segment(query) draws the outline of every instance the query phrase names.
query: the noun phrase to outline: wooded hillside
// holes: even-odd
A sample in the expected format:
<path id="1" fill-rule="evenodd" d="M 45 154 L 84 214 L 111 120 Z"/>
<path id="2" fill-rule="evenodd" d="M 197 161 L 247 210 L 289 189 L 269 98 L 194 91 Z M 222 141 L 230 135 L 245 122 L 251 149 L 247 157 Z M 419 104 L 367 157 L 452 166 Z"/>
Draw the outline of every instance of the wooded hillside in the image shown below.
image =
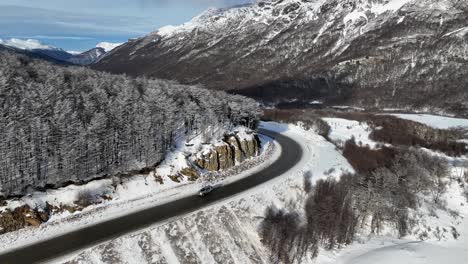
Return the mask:
<path id="1" fill-rule="evenodd" d="M 140 78 L 136 79 L 94 71 L 83 67 L 63 67 L 4 51 L 0 53 L 0 193 L 6 196 L 22 194 L 28 190 L 60 185 L 70 182 L 79 182 L 94 178 L 153 166 L 162 160 L 165 152 L 175 140 L 183 136 L 204 133 L 210 133 L 214 130 L 226 130 L 233 126 L 241 124 L 251 127 L 256 125 L 258 109 L 255 101 L 239 96 L 234 96 L 221 92 L 208 91 L 197 87 L 180 85 L 173 82 Z"/>

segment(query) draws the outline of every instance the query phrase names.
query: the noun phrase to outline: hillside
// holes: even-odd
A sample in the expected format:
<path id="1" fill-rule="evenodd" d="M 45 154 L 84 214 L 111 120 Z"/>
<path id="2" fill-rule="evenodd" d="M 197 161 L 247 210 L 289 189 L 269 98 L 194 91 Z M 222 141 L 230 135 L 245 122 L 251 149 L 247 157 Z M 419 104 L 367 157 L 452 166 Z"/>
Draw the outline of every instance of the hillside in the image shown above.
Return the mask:
<path id="1" fill-rule="evenodd" d="M 223 92 L 211 92 L 196 87 L 180 85 L 173 82 L 140 78 L 135 80 L 124 76 L 106 74 L 81 67 L 63 67 L 6 51 L 0 51 L 0 139 L 0 196 L 20 195 L 32 190 L 59 186 L 69 183 L 79 183 L 95 178 L 155 167 L 164 157 L 165 152 L 182 136 L 210 135 L 231 129 L 238 125 L 243 125 L 255 128 L 257 119 L 257 104 L 253 101 L 240 96 L 227 95 Z"/>
<path id="2" fill-rule="evenodd" d="M 135 76 L 142 75 L 175 80 L 188 84 L 203 84 L 211 89 L 232 91 L 273 103 L 295 100 L 307 102 L 319 100 L 327 104 L 344 104 L 383 108 L 406 108 L 443 111 L 468 115 L 467 94 L 464 90 L 468 74 L 467 35 L 468 4 L 461 0 L 345 0 L 263 0 L 255 4 L 227 9 L 210 9 L 181 26 L 162 28 L 144 37 L 127 42 L 102 58 L 93 68 L 116 73 L 125 73 Z"/>

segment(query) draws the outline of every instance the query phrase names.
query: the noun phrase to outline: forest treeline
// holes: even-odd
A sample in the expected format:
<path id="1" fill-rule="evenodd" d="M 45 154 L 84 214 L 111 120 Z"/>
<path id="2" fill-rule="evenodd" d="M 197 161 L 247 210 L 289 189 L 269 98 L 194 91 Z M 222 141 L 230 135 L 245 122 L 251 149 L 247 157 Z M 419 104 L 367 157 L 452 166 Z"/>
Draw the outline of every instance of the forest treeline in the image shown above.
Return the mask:
<path id="1" fill-rule="evenodd" d="M 243 125 L 254 128 L 258 120 L 258 106 L 256 102 L 241 96 L 229 95 L 223 92 L 208 91 L 197 87 L 180 85 L 175 82 L 142 78 L 137 79 L 95 71 L 82 67 L 64 67 L 5 51 L 0 53 L 0 196 L 20 195 L 31 190 L 61 185 L 73 182 L 81 182 L 94 178 L 132 170 L 137 170 L 154 166 L 163 159 L 165 153 L 175 141 L 185 135 L 191 136 L 203 133 L 207 138 L 212 133 L 230 129 L 234 126 Z"/>

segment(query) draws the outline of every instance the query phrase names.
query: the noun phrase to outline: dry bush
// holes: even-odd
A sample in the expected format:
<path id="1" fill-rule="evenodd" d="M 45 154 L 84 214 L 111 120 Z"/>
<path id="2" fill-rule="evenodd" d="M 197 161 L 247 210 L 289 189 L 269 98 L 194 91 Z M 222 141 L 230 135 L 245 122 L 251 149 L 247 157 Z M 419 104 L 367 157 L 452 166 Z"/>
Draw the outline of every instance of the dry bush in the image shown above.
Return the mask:
<path id="1" fill-rule="evenodd" d="M 380 149 L 371 149 L 367 146 L 358 146 L 353 138 L 345 143 L 343 151 L 343 155 L 357 172 L 365 174 L 369 173 L 377 168 L 382 167 L 388 166 L 392 159 L 395 157 L 396 153 L 393 148 L 383 147 Z"/>
<path id="2" fill-rule="evenodd" d="M 330 179 L 318 181 L 313 192 L 307 200 L 305 209 L 309 233 L 314 234 L 327 248 L 332 249 L 337 245 L 350 244 L 354 237 L 357 220 L 356 214 L 352 208 L 352 183 L 353 179 L 350 177 L 343 177 L 339 182 Z"/>
<path id="3" fill-rule="evenodd" d="M 78 192 L 77 197 L 75 203 L 76 204 L 82 207 L 86 207 L 92 204 L 96 201 L 96 197 L 95 196 L 91 190 L 86 188 L 83 188 Z"/>
<path id="4" fill-rule="evenodd" d="M 305 230 L 300 220 L 299 214 L 295 212 L 287 212 L 283 210 L 280 210 L 273 206 L 270 206 L 266 209 L 264 218 L 260 225 L 259 232 L 262 243 L 270 249 L 271 255 L 270 257 L 271 263 L 293 263 L 301 260 L 306 252 L 309 250 L 318 251 L 317 243 L 311 243 L 310 236 L 305 235 Z"/>
<path id="5" fill-rule="evenodd" d="M 375 141 L 387 143 L 398 146 L 419 146 L 439 151 L 451 156 L 460 156 L 468 153 L 468 144 L 455 141 L 464 137 L 467 132 L 459 129 L 448 130 L 440 129 L 436 129 L 414 121 L 403 119 L 393 116 L 375 114 L 363 112 L 348 112 L 326 111 L 316 111 L 315 114 L 319 116 L 330 116 L 368 123 L 374 130 L 370 135 L 370 138 Z"/>

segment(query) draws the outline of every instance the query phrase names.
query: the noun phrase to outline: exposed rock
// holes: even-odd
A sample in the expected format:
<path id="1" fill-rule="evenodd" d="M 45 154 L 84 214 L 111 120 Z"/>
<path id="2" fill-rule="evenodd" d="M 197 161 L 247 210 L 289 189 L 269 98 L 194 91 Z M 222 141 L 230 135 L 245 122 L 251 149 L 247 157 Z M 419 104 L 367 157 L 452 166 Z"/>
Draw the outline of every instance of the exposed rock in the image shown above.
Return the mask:
<path id="1" fill-rule="evenodd" d="M 218 171 L 219 169 L 218 153 L 214 149 L 206 153 L 201 154 L 201 158 L 197 159 L 194 163 L 201 168 L 205 169 L 209 171 Z"/>
<path id="2" fill-rule="evenodd" d="M 194 168 L 188 167 L 187 168 L 183 168 L 179 173 L 187 177 L 191 181 L 195 181 L 200 177 L 198 173 Z"/>
<path id="3" fill-rule="evenodd" d="M 230 168 L 234 166 L 234 156 L 231 147 L 226 143 L 222 145 L 220 145 L 215 147 L 215 151 L 217 152 L 218 156 L 219 170 L 224 170 Z"/>
<path id="4" fill-rule="evenodd" d="M 241 150 L 240 143 L 237 138 L 238 137 L 233 136 L 229 136 L 226 140 L 226 142 L 231 146 L 233 153 L 234 151 L 234 156 L 235 162 L 237 162 L 239 163 L 243 161 L 243 158 Z"/>
<path id="5" fill-rule="evenodd" d="M 16 208 L 12 211 L 8 209 L 4 212 L 0 214 L 0 234 L 15 231 L 23 228 L 27 226 L 39 226 L 43 222 L 47 221 L 49 218 L 46 212 L 39 212 L 36 210 L 31 209 L 28 205 L 24 205 Z"/>
<path id="6" fill-rule="evenodd" d="M 36 227 L 38 226 L 42 223 L 39 219 L 31 217 L 25 217 L 25 219 L 24 219 L 26 224 L 32 226 Z"/>
<path id="7" fill-rule="evenodd" d="M 161 184 L 165 184 L 164 183 L 163 177 L 158 175 L 154 175 L 154 177 L 155 181 Z"/>
<path id="8" fill-rule="evenodd" d="M 236 135 L 230 135 L 226 136 L 222 144 L 218 144 L 209 151 L 200 155 L 194 162 L 197 166 L 208 171 L 216 171 L 228 169 L 235 166 L 236 162 L 241 162 L 247 159 L 259 155 L 259 139 L 257 135 L 253 136 L 251 140 L 243 139 L 242 140 Z"/>
<path id="9" fill-rule="evenodd" d="M 167 177 L 169 177 L 169 178 L 175 182 L 179 183 L 181 182 L 181 178 L 180 180 L 181 176 L 179 175 L 172 175 Z"/>

